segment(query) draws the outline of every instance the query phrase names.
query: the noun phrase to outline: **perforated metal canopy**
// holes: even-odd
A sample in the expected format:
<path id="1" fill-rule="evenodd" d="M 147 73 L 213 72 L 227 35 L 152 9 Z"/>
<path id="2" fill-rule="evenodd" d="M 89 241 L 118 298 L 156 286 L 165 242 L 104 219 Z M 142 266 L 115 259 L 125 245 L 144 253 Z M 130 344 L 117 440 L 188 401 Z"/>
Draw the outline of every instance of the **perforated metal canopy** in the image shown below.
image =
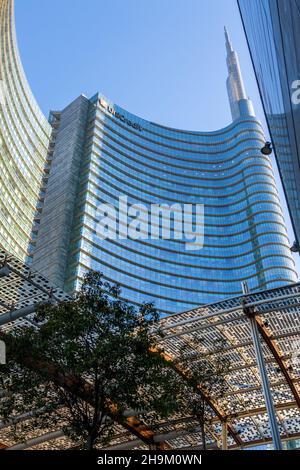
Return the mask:
<path id="1" fill-rule="evenodd" d="M 213 407 L 217 407 L 219 420 L 226 420 L 231 428 L 229 441 L 230 446 L 249 445 L 267 442 L 271 438 L 261 385 L 247 312 L 254 314 L 261 338 L 264 356 L 282 439 L 298 438 L 300 433 L 300 283 L 261 292 L 244 295 L 201 307 L 180 314 L 161 319 L 161 327 L 165 334 L 163 341 L 165 351 L 174 358 L 179 358 L 183 345 L 194 356 L 190 368 L 197 362 L 197 357 L 205 351 L 212 358 L 217 354 L 220 343 L 225 344 L 222 355 L 230 364 L 226 379 L 226 388 L 224 396 L 216 398 L 213 394 L 209 397 Z M 201 345 L 201 351 L 195 349 L 195 344 Z M 216 436 L 220 435 L 216 426 Z"/>
<path id="2" fill-rule="evenodd" d="M 183 345 L 192 357 L 190 366 L 192 369 L 204 352 L 212 359 L 219 353 L 220 338 L 224 346 L 222 353 L 225 361 L 230 361 L 230 367 L 226 374 L 226 392 L 221 398 L 211 394 L 208 398 L 212 411 L 212 424 L 208 444 L 221 446 L 222 432 L 222 423 L 226 423 L 228 434 L 228 447 L 232 449 L 270 443 L 271 436 L 251 334 L 249 319 L 246 312 L 251 311 L 255 316 L 261 339 L 262 346 L 282 440 L 292 440 L 300 438 L 300 283 L 274 289 L 243 295 L 167 317 L 160 320 L 160 328 L 164 333 L 164 337 L 159 339 L 170 359 L 179 359 Z M 31 314 L 23 315 L 27 308 L 34 308 L 38 303 L 47 301 L 52 298 L 56 301 L 65 300 L 71 298 L 61 290 L 52 285 L 46 278 L 30 270 L 28 266 L 0 248 L 0 266 L 7 266 L 10 274 L 0 278 L 0 322 L 2 329 L 22 326 L 25 322 L 30 321 Z M 201 433 L 197 421 L 190 415 L 179 413 L 166 421 L 159 422 L 153 429 L 155 443 L 165 442 L 169 448 L 194 448 L 201 447 Z M 72 447 L 72 443 L 65 437 L 60 429 L 37 431 L 37 435 L 28 436 L 29 442 L 26 448 L 65 448 Z M 116 449 L 145 448 L 145 443 L 135 435 L 118 426 L 116 435 L 109 448 Z M 7 445 L 15 445 L 7 436 L 0 422 L 0 441 Z"/>
<path id="3" fill-rule="evenodd" d="M 34 271 L 27 265 L 14 256 L 10 254 L 0 246 L 0 273 L 3 272 L 0 276 L 0 325 L 3 325 L 1 329 L 10 329 L 14 320 L 14 327 L 26 324 L 30 318 L 30 311 L 34 312 L 37 305 L 43 302 L 52 301 L 62 301 L 72 298 L 62 290 L 54 285 L 46 278 L 42 275 Z"/>

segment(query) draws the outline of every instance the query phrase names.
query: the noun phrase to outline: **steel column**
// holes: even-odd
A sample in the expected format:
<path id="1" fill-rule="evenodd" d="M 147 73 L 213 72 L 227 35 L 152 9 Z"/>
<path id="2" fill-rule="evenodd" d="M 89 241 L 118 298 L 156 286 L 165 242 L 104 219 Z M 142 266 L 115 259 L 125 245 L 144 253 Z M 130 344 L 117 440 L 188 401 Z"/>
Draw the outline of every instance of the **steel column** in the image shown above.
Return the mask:
<path id="1" fill-rule="evenodd" d="M 228 450 L 227 436 L 228 434 L 228 427 L 227 422 L 222 422 L 222 450 Z"/>
<path id="2" fill-rule="evenodd" d="M 263 392 L 265 400 L 267 412 L 271 429 L 272 438 L 275 450 L 282 450 L 282 446 L 278 424 L 276 419 L 276 415 L 269 382 L 267 374 L 266 367 L 264 359 L 257 325 L 254 312 L 249 312 L 249 309 L 244 309 L 245 312 L 249 319 L 250 326 L 257 363 L 262 385 Z M 242 283 L 243 293 L 245 294 L 249 293 L 248 284 L 245 282 Z"/>

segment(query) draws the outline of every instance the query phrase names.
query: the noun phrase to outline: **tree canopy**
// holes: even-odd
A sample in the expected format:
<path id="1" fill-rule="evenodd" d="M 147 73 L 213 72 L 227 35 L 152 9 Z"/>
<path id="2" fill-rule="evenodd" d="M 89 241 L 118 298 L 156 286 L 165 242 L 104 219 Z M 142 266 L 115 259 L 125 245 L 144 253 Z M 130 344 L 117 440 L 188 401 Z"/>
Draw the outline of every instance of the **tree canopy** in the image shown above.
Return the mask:
<path id="1" fill-rule="evenodd" d="M 152 304 L 145 304 L 137 308 L 120 299 L 119 287 L 103 281 L 101 274 L 91 271 L 85 277 L 80 291 L 75 294 L 74 299 L 54 305 L 44 305 L 39 307 L 31 326 L 12 331 L 7 348 L 7 364 L 0 367 L 0 385 L 2 392 L 0 403 L 0 418 L 2 422 L 11 424 L 10 428 L 19 438 L 39 429 L 62 429 L 79 448 L 90 449 L 107 445 L 114 434 L 114 422 L 125 423 L 125 411 L 132 410 L 147 418 L 147 423 L 154 423 L 159 418 L 166 417 L 180 407 L 180 381 L 172 368 L 159 352 L 159 347 L 152 332 L 157 326 L 158 314 Z"/>

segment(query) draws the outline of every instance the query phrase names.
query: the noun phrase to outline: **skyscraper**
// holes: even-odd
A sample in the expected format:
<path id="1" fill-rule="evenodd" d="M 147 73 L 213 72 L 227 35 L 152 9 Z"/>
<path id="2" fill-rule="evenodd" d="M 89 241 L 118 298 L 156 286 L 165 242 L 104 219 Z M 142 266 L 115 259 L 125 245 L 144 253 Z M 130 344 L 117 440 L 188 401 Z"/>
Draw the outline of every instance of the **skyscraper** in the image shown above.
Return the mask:
<path id="1" fill-rule="evenodd" d="M 212 132 L 196 132 L 174 129 L 145 120 L 126 111 L 98 93 L 90 99 L 80 96 L 63 110 L 52 112 L 50 120 L 53 126 L 50 155 L 52 162 L 40 223 L 35 226 L 32 239 L 33 267 L 69 292 L 77 288 L 84 273 L 91 268 L 102 271 L 105 279 L 119 283 L 122 289 L 122 297 L 134 303 L 153 301 L 161 314 L 177 312 L 241 293 L 241 280 L 247 280 L 251 290 L 270 288 L 296 281 L 296 275 L 270 161 L 260 150 L 265 141 L 261 125 L 255 118 L 252 105 L 245 92 L 237 55 L 232 46 L 227 32 L 225 32 L 228 70 L 227 86 L 233 122 L 223 129 Z M 176 205 L 175 210 L 187 203 L 190 209 L 204 203 L 204 246 L 197 249 L 187 249 L 186 240 L 175 238 L 165 239 L 152 237 L 149 229 L 142 228 L 136 239 L 126 237 L 125 213 L 134 204 L 139 205 L 142 212 L 153 204 Z M 105 203 L 112 207 L 120 207 L 120 196 L 122 200 L 117 236 L 105 239 L 99 235 L 99 206 Z M 154 224 L 162 232 L 164 219 L 160 216 Z"/>
<path id="2" fill-rule="evenodd" d="M 38 207 L 44 195 L 44 186 L 46 179 L 47 164 L 46 160 L 51 127 L 41 112 L 31 92 L 24 73 L 19 56 L 15 32 L 13 8 L 13 0 L 0 0 L 0 244 L 10 252 L 25 260 L 27 255 L 33 221 L 39 217 Z"/>
<path id="3" fill-rule="evenodd" d="M 286 197 L 296 239 L 296 246 L 300 243 L 300 93 L 300 5 L 298 0 L 239 0 L 239 5 L 245 31 L 265 112 Z"/>

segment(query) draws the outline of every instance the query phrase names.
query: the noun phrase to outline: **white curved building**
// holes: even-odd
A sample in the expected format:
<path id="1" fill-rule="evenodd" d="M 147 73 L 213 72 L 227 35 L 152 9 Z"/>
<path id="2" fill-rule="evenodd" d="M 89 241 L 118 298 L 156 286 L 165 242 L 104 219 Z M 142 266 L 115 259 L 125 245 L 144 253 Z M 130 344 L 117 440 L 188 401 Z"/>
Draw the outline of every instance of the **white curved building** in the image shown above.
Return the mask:
<path id="1" fill-rule="evenodd" d="M 40 201 L 43 197 L 42 186 L 51 129 L 50 125 L 38 106 L 32 94 L 19 57 L 14 20 L 14 0 L 0 0 L 0 158 L 0 243 L 6 250 L 25 260 L 27 256 L 33 221 L 39 214 L 37 210 Z"/>

